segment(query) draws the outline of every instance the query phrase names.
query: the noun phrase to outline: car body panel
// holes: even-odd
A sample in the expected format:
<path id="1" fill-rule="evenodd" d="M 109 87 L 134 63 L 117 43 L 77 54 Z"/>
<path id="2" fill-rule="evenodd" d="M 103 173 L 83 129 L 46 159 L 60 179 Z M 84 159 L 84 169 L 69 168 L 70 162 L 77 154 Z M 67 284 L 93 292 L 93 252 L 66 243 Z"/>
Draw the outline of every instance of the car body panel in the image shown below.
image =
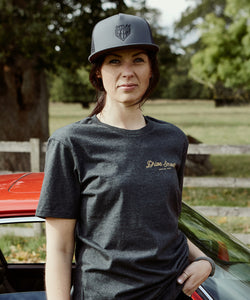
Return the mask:
<path id="1" fill-rule="evenodd" d="M 19 174 L 9 174 L 0 176 L 0 218 L 4 217 L 27 216 L 34 216 L 35 212 L 39 199 L 42 184 L 44 175 L 43 173 L 23 173 Z"/>

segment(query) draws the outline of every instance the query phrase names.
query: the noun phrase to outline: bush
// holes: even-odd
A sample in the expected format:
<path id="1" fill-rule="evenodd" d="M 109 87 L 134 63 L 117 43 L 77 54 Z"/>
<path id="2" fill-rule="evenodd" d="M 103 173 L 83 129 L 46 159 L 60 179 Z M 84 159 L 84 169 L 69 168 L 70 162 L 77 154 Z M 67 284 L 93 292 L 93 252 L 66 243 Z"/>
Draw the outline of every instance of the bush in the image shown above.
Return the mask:
<path id="1" fill-rule="evenodd" d="M 57 75 L 50 75 L 50 101 L 55 102 L 64 102 L 77 103 L 81 103 L 83 107 L 88 107 L 90 102 L 92 102 L 94 98 L 94 89 L 89 81 L 89 71 L 82 67 L 73 72 L 62 68 L 58 69 Z"/>

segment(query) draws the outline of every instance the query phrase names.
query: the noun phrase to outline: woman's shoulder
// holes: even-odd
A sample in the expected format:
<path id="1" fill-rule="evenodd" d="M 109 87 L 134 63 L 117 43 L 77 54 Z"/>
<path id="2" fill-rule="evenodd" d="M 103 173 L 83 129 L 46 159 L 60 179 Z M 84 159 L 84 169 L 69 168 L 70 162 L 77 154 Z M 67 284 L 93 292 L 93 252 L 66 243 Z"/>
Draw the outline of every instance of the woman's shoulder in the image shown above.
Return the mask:
<path id="1" fill-rule="evenodd" d="M 66 143 L 70 140 L 75 139 L 85 138 L 91 127 L 95 126 L 95 122 L 93 118 L 94 117 L 86 117 L 86 118 L 64 126 L 54 131 L 50 137 L 49 140 L 55 140 L 59 142 Z"/>
<path id="2" fill-rule="evenodd" d="M 156 130 L 159 129 L 157 130 L 165 131 L 169 133 L 170 132 L 174 134 L 177 134 L 181 136 L 186 139 L 187 138 L 185 133 L 177 126 L 171 123 L 161 120 L 148 116 L 146 118 L 148 122 L 151 122 Z"/>

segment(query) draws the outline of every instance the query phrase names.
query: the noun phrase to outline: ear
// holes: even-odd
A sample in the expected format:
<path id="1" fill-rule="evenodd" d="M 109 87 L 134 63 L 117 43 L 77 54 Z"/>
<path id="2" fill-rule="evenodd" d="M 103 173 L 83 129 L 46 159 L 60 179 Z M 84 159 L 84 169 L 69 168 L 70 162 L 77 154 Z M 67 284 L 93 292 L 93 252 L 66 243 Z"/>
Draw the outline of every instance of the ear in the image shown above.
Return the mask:
<path id="1" fill-rule="evenodd" d="M 96 73 L 97 78 L 102 78 L 101 73 L 98 69 L 98 71 Z"/>

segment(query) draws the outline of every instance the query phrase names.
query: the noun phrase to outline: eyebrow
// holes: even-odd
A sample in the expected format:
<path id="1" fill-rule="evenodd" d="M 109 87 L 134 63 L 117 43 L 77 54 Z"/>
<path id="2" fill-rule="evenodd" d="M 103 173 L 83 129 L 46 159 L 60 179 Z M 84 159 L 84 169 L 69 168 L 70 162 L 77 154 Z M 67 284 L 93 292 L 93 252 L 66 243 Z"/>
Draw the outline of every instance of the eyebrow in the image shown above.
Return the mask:
<path id="1" fill-rule="evenodd" d="M 146 52 L 144 51 L 140 51 L 140 52 L 133 54 L 132 57 L 133 57 L 137 56 L 141 54 L 145 54 L 146 56 Z M 106 55 L 116 56 L 114 57 L 119 57 L 119 58 L 123 56 L 113 53 L 111 52 Z"/>

